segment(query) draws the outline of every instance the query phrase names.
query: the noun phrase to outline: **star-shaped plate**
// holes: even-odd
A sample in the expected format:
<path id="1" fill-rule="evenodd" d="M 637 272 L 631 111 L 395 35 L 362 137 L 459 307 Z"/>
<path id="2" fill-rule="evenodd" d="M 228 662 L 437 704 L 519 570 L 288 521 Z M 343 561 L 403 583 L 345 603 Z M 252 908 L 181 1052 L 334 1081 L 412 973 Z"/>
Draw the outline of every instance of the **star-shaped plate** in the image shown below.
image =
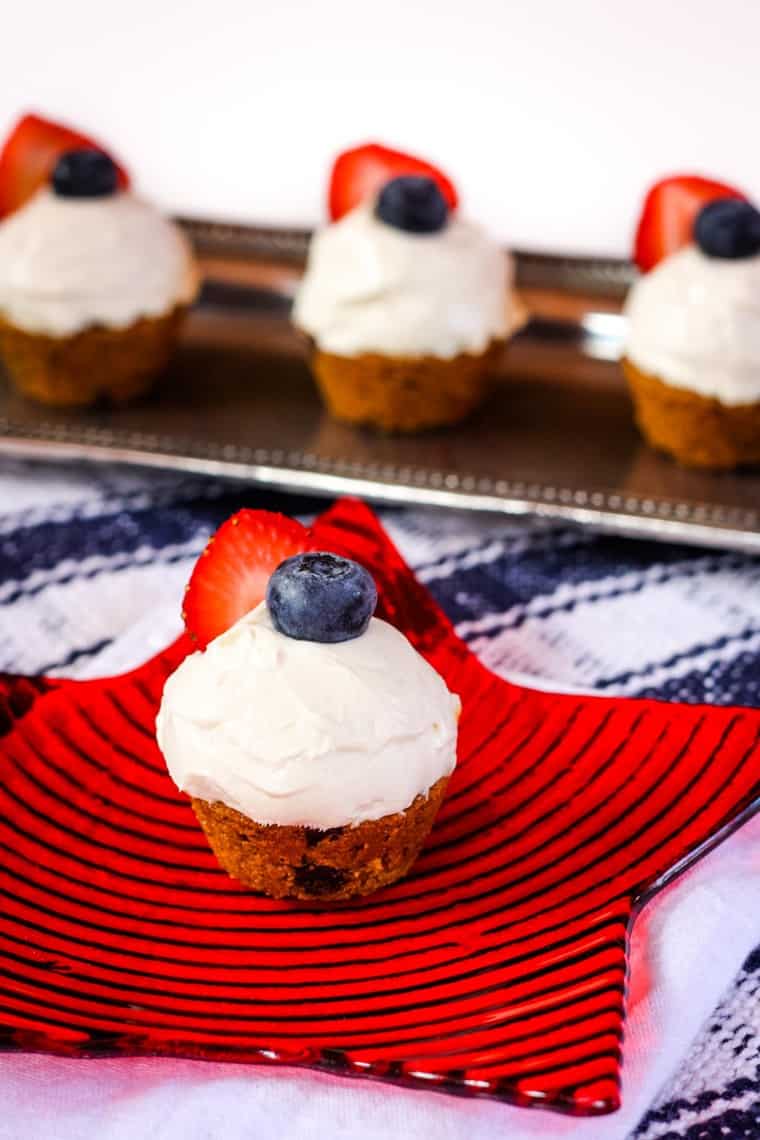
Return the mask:
<path id="1" fill-rule="evenodd" d="M 421 859 L 407 879 L 362 901 L 324 907 L 271 900 L 245 891 L 217 867 L 185 797 L 175 791 L 154 741 L 154 721 L 164 681 L 189 648 L 183 640 L 129 675 L 86 682 L 14 677 L 0 678 L 0 1047 L 74 1055 L 155 1054 L 303 1065 L 583 1114 L 607 1113 L 619 1105 L 627 946 L 632 922 L 641 903 L 757 809 L 760 795 L 760 712 L 553 694 L 510 685 L 481 666 L 395 551 L 372 512 L 357 502 L 341 502 L 316 523 L 317 545 L 358 558 L 373 572 L 379 584 L 382 615 L 402 629 L 463 699 L 459 761 L 442 811 Z"/>

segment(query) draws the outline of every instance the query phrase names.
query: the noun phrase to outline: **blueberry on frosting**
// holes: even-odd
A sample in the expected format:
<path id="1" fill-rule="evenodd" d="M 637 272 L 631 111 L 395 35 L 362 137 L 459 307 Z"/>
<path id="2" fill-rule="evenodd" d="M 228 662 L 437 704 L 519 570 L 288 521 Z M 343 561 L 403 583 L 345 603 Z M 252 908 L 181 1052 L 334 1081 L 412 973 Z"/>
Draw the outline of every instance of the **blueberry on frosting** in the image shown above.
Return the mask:
<path id="1" fill-rule="evenodd" d="M 380 191 L 375 207 L 375 216 L 388 225 L 407 232 L 421 234 L 439 232 L 446 224 L 449 209 L 437 182 L 430 177 L 406 175 L 395 178 L 386 183 Z"/>
<path id="2" fill-rule="evenodd" d="M 377 603 L 377 592 L 374 581 L 366 569 L 354 561 L 325 552 L 309 552 L 288 558 L 277 567 L 269 581 L 266 600 L 274 626 L 279 632 L 291 638 L 324 643 L 335 643 L 357 638 L 366 630 Z"/>
<path id="3" fill-rule="evenodd" d="M 760 212 L 748 202 L 738 199 L 723 198 L 715 200 L 704 206 L 697 216 L 694 227 L 694 239 L 700 250 L 708 257 L 720 259 L 735 260 L 748 258 L 760 253 Z"/>
<path id="4" fill-rule="evenodd" d="M 54 193 L 59 197 L 70 198 L 94 198 L 110 196 L 116 191 L 118 184 L 118 171 L 112 159 L 102 151 L 90 148 L 68 150 L 60 156 L 53 170 L 51 182 Z"/>

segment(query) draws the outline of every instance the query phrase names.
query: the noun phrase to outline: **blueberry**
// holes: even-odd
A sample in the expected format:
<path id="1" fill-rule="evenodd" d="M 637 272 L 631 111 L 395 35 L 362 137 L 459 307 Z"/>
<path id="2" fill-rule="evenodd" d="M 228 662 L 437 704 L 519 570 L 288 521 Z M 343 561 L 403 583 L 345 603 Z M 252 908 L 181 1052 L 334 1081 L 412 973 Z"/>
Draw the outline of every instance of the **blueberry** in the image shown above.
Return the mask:
<path id="1" fill-rule="evenodd" d="M 709 257 L 723 259 L 740 259 L 752 257 L 760 251 L 760 212 L 748 202 L 737 199 L 716 199 L 704 206 L 697 216 L 694 227 L 694 238 L 701 251 Z"/>
<path id="2" fill-rule="evenodd" d="M 92 198 L 110 196 L 116 191 L 118 184 L 118 171 L 112 159 L 100 150 L 88 148 L 68 150 L 60 156 L 53 171 L 51 181 L 54 192 L 58 197 L 75 198 Z"/>
<path id="3" fill-rule="evenodd" d="M 447 224 L 448 206 L 435 180 L 428 176 L 398 176 L 384 185 L 377 199 L 375 210 L 375 216 L 390 226 L 412 233 L 431 233 L 439 231 Z"/>
<path id="4" fill-rule="evenodd" d="M 377 593 L 374 581 L 366 569 L 354 561 L 325 552 L 309 552 L 288 558 L 277 567 L 269 581 L 266 600 L 275 628 L 290 638 L 326 643 L 342 642 L 360 636 L 366 629 L 377 604 Z"/>

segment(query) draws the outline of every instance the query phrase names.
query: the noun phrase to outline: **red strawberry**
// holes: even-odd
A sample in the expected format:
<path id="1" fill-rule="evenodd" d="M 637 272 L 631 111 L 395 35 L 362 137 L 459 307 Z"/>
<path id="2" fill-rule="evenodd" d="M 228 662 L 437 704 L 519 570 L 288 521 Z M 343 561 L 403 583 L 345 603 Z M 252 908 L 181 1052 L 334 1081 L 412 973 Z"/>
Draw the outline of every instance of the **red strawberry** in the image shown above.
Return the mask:
<path id="1" fill-rule="evenodd" d="M 183 620 L 192 639 L 202 647 L 227 629 L 264 599 L 269 578 L 282 561 L 307 549 L 310 532 L 301 524 L 280 514 L 263 510 L 243 509 L 224 522 L 209 541 L 194 568 L 185 592 L 183 611 Z"/>
<path id="2" fill-rule="evenodd" d="M 0 216 L 4 216 L 20 207 L 47 181 L 59 155 L 67 150 L 86 147 L 104 149 L 89 137 L 66 127 L 33 114 L 28 114 L 20 119 L 8 137 L 0 153 Z M 119 185 L 125 189 L 129 183 L 129 177 L 124 168 L 119 166 Z"/>
<path id="3" fill-rule="evenodd" d="M 694 175 L 676 175 L 660 180 L 648 192 L 637 228 L 634 246 L 634 259 L 641 272 L 647 272 L 666 256 L 675 252 L 690 242 L 695 218 L 704 205 L 718 198 L 734 198 L 745 199 L 745 195 L 731 186 Z"/>
<path id="4" fill-rule="evenodd" d="M 375 193 L 390 179 L 403 175 L 412 174 L 429 176 L 436 181 L 450 209 L 456 209 L 458 202 L 457 191 L 448 177 L 426 161 L 375 143 L 369 143 L 344 152 L 335 160 L 331 174 L 329 188 L 329 214 L 332 220 L 337 220 L 365 199 Z"/>

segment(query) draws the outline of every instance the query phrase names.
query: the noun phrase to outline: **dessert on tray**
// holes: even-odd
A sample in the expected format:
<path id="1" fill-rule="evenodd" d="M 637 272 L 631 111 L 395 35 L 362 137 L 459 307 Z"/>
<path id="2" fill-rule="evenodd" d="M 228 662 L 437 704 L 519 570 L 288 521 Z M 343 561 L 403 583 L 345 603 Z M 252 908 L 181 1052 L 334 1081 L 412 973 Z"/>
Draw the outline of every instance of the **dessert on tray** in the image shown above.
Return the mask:
<path id="1" fill-rule="evenodd" d="M 130 191 L 127 175 L 106 152 L 85 137 L 29 115 L 14 129 L 0 156 L 0 354 L 11 379 L 23 394 L 52 405 L 88 404 L 105 397 L 118 403 L 143 393 L 168 361 L 185 311 L 197 294 L 200 279 L 189 244 L 177 226 Z"/>
<path id="2" fill-rule="evenodd" d="M 760 462 L 760 212 L 737 191 L 723 184 L 692 176 L 664 179 L 649 192 L 637 233 L 636 260 L 643 274 L 629 292 L 625 310 L 628 320 L 624 367 L 632 392 L 638 425 L 649 442 L 688 466 L 726 468 Z"/>
<path id="3" fill-rule="evenodd" d="M 309 533 L 297 523 L 264 511 L 243 510 L 222 526 L 199 560 L 186 591 L 184 622 L 202 649 L 188 656 L 166 683 L 157 723 L 158 741 L 174 783 L 190 795 L 196 815 L 221 866 L 241 883 L 275 897 L 335 900 L 366 894 L 399 879 L 409 870 L 431 828 L 456 761 L 458 698 L 449 692 L 443 680 L 395 627 L 373 616 L 377 596 L 373 579 L 360 564 L 330 553 L 308 550 Z"/>
<path id="4" fill-rule="evenodd" d="M 461 421 L 482 399 L 492 357 L 511 329 L 511 258 L 479 227 L 459 216 L 457 191 L 447 177 L 428 163 L 372 143 L 341 154 L 334 165 L 329 192 L 330 224 L 315 235 L 310 248 L 305 275 L 296 297 L 293 320 L 313 341 L 312 369 L 328 408 L 337 419 L 393 431 L 412 431 Z"/>

